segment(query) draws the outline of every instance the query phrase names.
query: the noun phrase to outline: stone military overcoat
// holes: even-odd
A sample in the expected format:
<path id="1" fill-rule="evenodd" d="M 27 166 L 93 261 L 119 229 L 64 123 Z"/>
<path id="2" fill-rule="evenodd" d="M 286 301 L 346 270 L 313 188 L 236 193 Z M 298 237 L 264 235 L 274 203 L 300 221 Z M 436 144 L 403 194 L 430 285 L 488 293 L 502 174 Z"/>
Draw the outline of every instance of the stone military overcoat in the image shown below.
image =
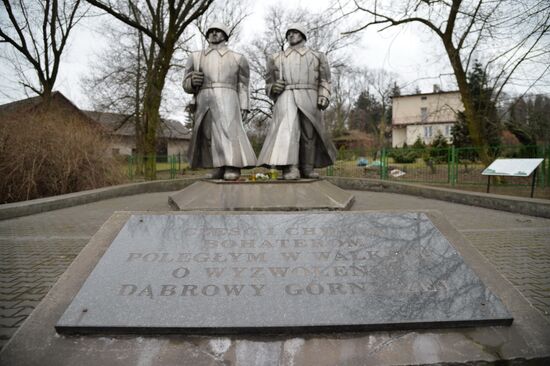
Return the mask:
<path id="1" fill-rule="evenodd" d="M 201 126 L 206 117 L 212 120 L 211 132 L 211 143 L 212 163 L 213 167 L 231 166 L 239 168 L 255 166 L 256 162 L 255 154 L 247 137 L 242 124 L 241 110 L 249 110 L 249 66 L 245 57 L 225 47 L 217 48 L 208 48 L 202 51 L 193 52 L 187 61 L 185 78 L 183 84 L 184 89 L 187 93 L 194 94 L 196 99 L 196 109 L 194 115 L 193 132 L 188 154 L 191 167 L 210 167 L 204 163 L 210 161 L 205 157 L 201 156 L 200 137 Z M 191 75 L 193 71 L 200 71 L 204 73 L 204 80 L 201 88 L 194 88 L 191 83 Z"/>
<path id="2" fill-rule="evenodd" d="M 326 56 L 305 46 L 295 48 L 291 47 L 268 58 L 267 65 L 266 90 L 267 94 L 275 103 L 273 110 L 273 120 L 258 160 L 258 165 L 295 165 L 299 163 L 300 124 L 299 119 L 301 114 L 307 118 L 313 125 L 318 136 L 315 152 L 314 167 L 323 167 L 333 163 L 336 156 L 336 150 L 330 139 L 326 136 L 322 112 L 317 105 L 318 96 L 330 97 L 331 90 L 330 79 L 330 69 Z M 286 85 L 284 91 L 277 96 L 271 92 L 272 85 L 279 79 L 283 79 Z"/>

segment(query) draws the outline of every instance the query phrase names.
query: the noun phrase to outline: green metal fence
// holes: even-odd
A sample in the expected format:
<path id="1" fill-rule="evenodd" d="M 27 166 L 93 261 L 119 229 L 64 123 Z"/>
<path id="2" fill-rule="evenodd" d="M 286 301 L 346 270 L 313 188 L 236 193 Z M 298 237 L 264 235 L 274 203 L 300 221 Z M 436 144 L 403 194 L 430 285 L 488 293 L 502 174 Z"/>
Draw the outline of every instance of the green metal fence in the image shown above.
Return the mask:
<path id="1" fill-rule="evenodd" d="M 130 180 L 140 180 L 144 178 L 144 164 L 150 159 L 154 159 L 156 168 L 157 178 L 160 179 L 175 179 L 179 173 L 183 172 L 186 162 L 184 156 L 180 154 L 174 155 L 156 155 L 155 157 L 149 156 L 132 155 L 127 157 L 127 175 Z"/>
<path id="2" fill-rule="evenodd" d="M 339 150 L 336 163 L 326 169 L 326 175 L 332 176 L 361 177 L 395 181 L 445 185 L 452 187 L 470 185 L 487 185 L 487 177 L 480 175 L 486 167 L 479 158 L 480 149 L 472 147 L 457 148 L 451 146 L 447 148 L 385 148 L 377 150 L 367 149 Z M 489 152 L 492 160 L 499 158 L 544 158 L 543 162 L 539 167 L 537 173 L 537 187 L 550 187 L 550 146 L 501 146 L 497 148 L 491 148 Z M 531 186 L 531 177 L 499 177 L 496 184 L 503 186 Z"/>
<path id="3" fill-rule="evenodd" d="M 480 173 L 486 168 L 479 158 L 479 148 L 469 147 L 457 148 L 451 146 L 446 148 L 412 148 L 414 147 L 371 149 L 363 148 L 347 149 L 339 149 L 336 163 L 326 168 L 326 176 L 360 177 L 396 181 L 443 185 L 453 187 L 476 186 L 483 186 L 487 184 L 487 178 Z M 540 188 L 550 188 L 550 146 L 542 146 L 501 146 L 497 148 L 490 149 L 489 153 L 492 159 L 501 158 L 544 158 L 543 163 L 538 167 L 536 186 Z M 185 156 L 180 155 L 158 155 L 154 158 L 156 163 L 158 179 L 175 179 L 187 166 Z M 130 180 L 143 180 L 143 163 L 150 158 L 133 155 L 127 158 L 127 175 Z M 507 187 L 522 186 L 529 187 L 531 183 L 531 177 L 501 177 L 493 184 Z"/>

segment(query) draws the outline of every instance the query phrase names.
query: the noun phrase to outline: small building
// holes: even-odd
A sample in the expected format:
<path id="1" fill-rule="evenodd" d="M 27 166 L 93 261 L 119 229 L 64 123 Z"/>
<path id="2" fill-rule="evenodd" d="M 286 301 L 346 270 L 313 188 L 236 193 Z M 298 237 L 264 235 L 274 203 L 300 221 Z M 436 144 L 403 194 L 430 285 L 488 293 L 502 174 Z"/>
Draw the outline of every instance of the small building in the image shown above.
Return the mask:
<path id="1" fill-rule="evenodd" d="M 111 153 L 114 155 L 131 155 L 136 153 L 136 138 L 135 125 L 132 117 L 127 115 L 115 113 L 88 111 L 84 111 L 88 116 L 98 122 L 108 131 L 111 136 Z M 191 136 L 191 132 L 184 125 L 177 121 L 168 119 L 161 119 L 161 124 L 157 133 L 157 156 L 178 155 L 186 156 Z"/>
<path id="2" fill-rule="evenodd" d="M 109 147 L 106 153 L 110 155 L 132 155 L 136 149 L 135 127 L 131 117 L 122 114 L 85 111 L 80 109 L 60 92 L 55 90 L 52 94 L 52 100 L 49 114 L 54 113 L 56 118 L 77 123 L 84 123 L 97 128 L 98 133 L 102 134 L 108 139 Z M 186 156 L 191 136 L 191 132 L 182 124 L 177 121 L 162 118 L 157 135 L 158 144 L 157 149 L 157 155 L 161 156 L 174 155 Z M 0 121 L 14 115 L 23 116 L 36 110 L 41 104 L 42 100 L 40 95 L 22 100 L 0 105 Z"/>
<path id="3" fill-rule="evenodd" d="M 51 97 L 51 103 L 48 111 L 49 115 L 54 115 L 59 118 L 60 117 L 64 120 L 76 123 L 80 123 L 97 128 L 98 132 L 102 133 L 106 133 L 105 129 L 81 110 L 60 92 L 54 91 Z M 5 119 L 10 118 L 13 116 L 24 116 L 31 113 L 35 113 L 42 104 L 42 96 L 36 96 L 25 99 L 0 105 L 0 123 Z"/>
<path id="4" fill-rule="evenodd" d="M 446 137 L 449 142 L 451 141 L 451 127 L 457 123 L 457 112 L 463 110 L 463 106 L 459 91 L 441 91 L 434 85 L 434 92 L 405 95 L 393 97 L 392 114 L 392 147 L 402 147 L 405 143 L 410 146 L 420 137 L 425 144 L 430 144 L 438 133 Z"/>

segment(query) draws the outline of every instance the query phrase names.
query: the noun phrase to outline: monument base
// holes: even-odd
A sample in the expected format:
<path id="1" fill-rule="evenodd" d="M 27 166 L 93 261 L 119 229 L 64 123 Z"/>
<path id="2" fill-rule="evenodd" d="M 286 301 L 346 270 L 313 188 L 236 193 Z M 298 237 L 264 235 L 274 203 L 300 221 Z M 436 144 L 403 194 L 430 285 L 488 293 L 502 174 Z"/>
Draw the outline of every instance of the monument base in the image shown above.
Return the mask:
<path id="1" fill-rule="evenodd" d="M 197 182 L 174 194 L 169 197 L 169 203 L 174 209 L 182 211 L 287 211 L 322 210 L 349 210 L 353 204 L 354 196 L 329 182 L 324 180 L 303 179 L 295 181 L 241 182 L 229 182 L 221 180 L 205 180 Z"/>

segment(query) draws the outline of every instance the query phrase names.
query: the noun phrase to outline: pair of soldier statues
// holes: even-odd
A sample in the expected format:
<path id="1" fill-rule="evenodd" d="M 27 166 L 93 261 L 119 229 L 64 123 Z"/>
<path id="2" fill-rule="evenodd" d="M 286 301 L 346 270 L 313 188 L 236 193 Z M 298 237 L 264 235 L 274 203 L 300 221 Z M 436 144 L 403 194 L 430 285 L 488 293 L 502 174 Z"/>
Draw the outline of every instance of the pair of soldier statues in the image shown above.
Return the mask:
<path id="1" fill-rule="evenodd" d="M 267 95 L 274 101 L 272 122 L 260 154 L 257 159 L 244 130 L 242 122 L 249 111 L 249 66 L 244 56 L 226 48 L 230 33 L 224 24 L 214 23 L 207 30 L 206 37 L 209 45 L 205 50 L 193 52 L 187 63 L 183 88 L 188 93 L 193 94 L 195 103 L 193 132 L 189 150 L 190 167 L 214 168 L 208 177 L 213 179 L 238 180 L 241 169 L 257 166 L 276 167 L 283 170 L 282 177 L 287 180 L 303 178 L 319 178 L 314 169 L 333 164 L 336 153 L 334 146 L 325 133 L 322 111 L 328 107 L 330 94 L 330 71 L 326 56 L 305 46 L 307 37 L 305 28 L 300 24 L 294 24 L 288 27 L 285 38 L 289 44 L 288 48 L 269 57 L 267 63 L 266 88 Z"/>

